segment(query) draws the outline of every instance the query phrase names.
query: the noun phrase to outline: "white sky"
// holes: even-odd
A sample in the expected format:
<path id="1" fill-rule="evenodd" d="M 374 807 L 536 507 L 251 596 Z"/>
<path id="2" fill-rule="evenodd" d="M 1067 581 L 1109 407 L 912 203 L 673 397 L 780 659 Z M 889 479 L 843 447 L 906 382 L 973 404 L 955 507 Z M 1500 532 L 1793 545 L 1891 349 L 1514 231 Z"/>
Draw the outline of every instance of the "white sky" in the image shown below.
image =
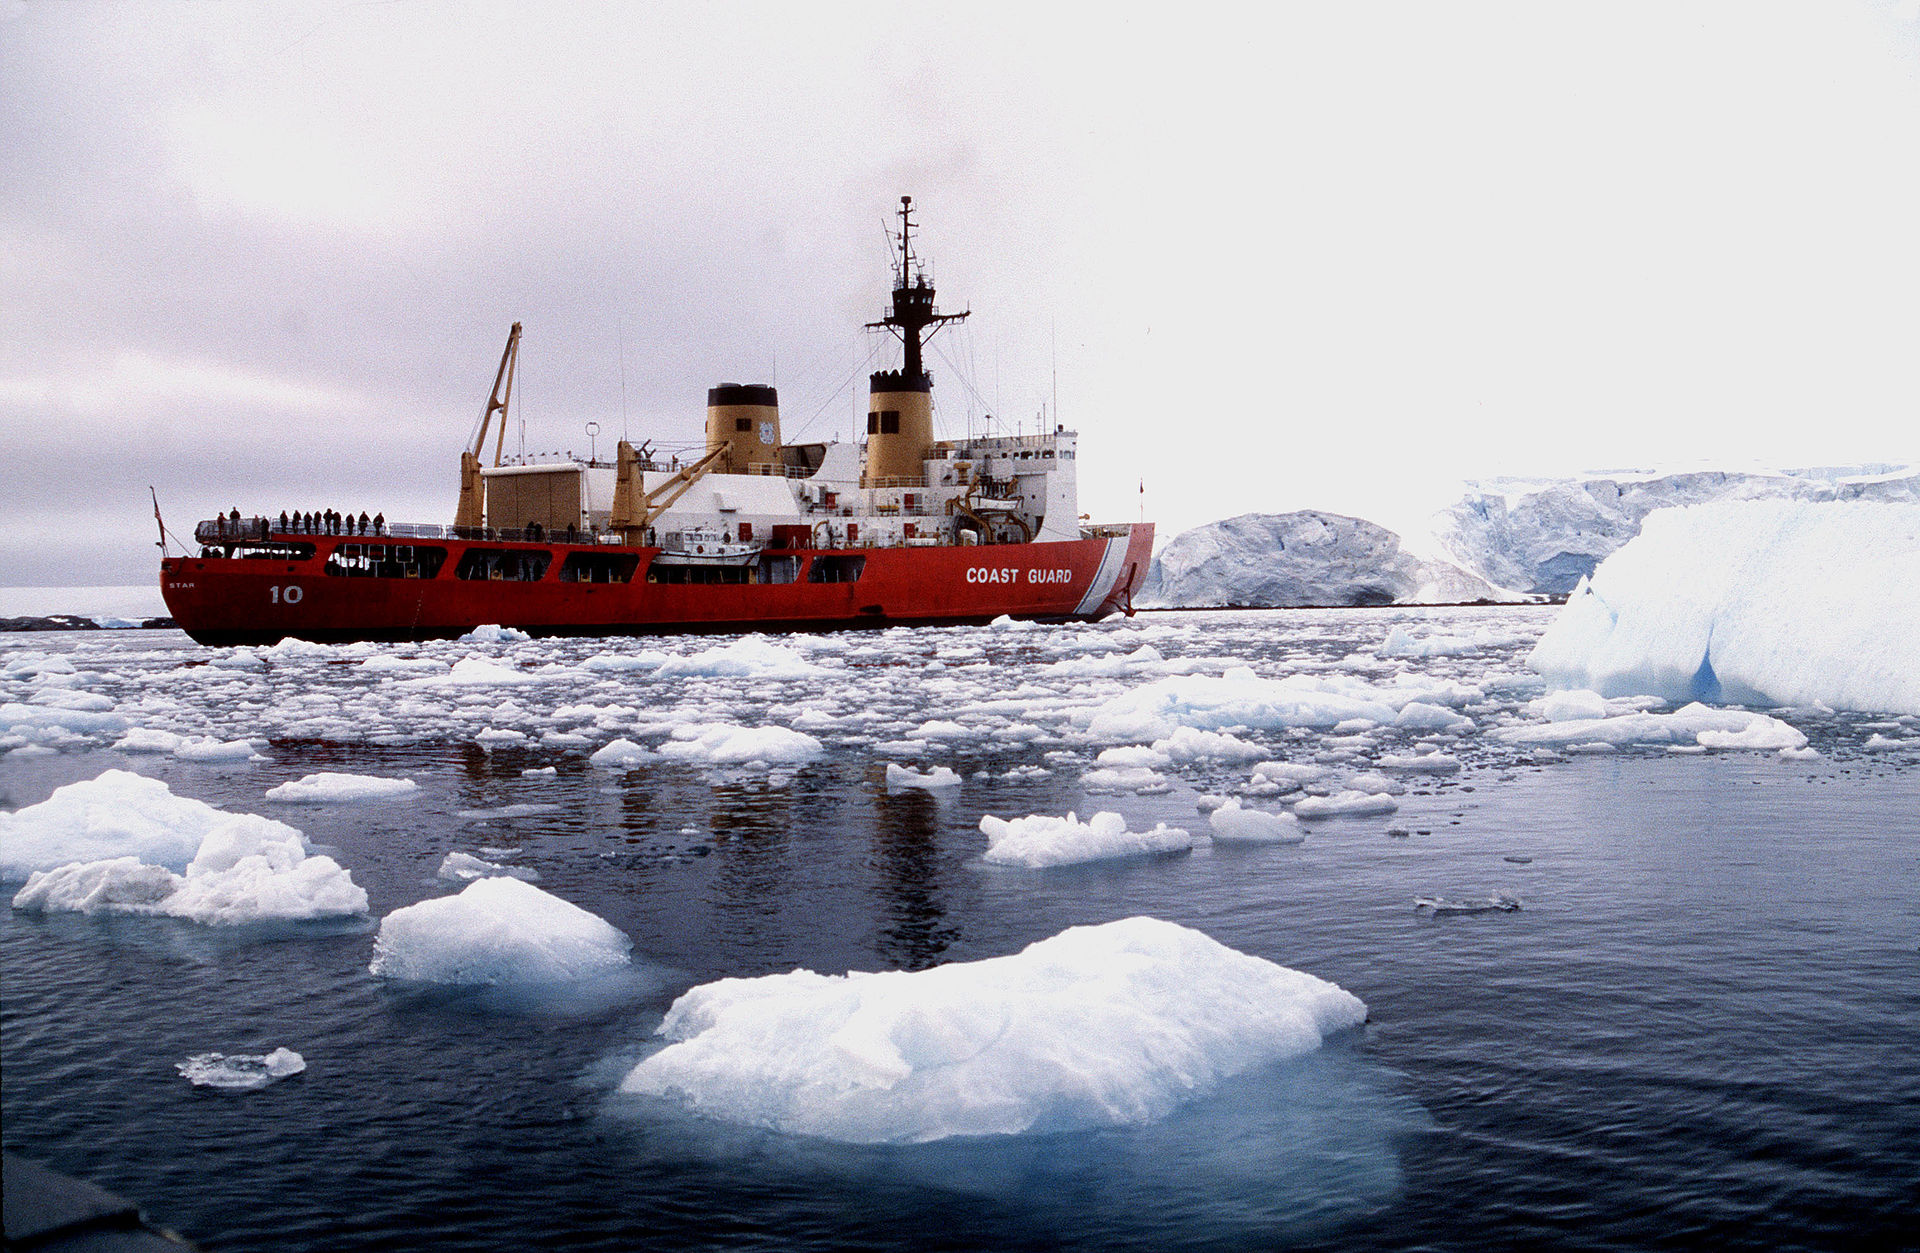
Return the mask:
<path id="1" fill-rule="evenodd" d="M 891 345 L 859 329 L 883 308 L 889 271 L 882 222 L 911 193 L 944 308 L 974 310 L 930 355 L 942 428 L 955 434 L 990 411 L 1009 428 L 1053 408 L 1082 435 L 1081 504 L 1098 518 L 1137 517 L 1140 479 L 1162 535 L 1237 512 L 1327 508 L 1410 529 L 1469 477 L 1695 465 L 1827 465 L 1920 459 L 1920 7 L 1913 2 L 1388 4 L 1077 6 L 0 3 L 0 418 L 8 432 L 0 584 L 134 583 L 154 577 L 149 483 L 178 531 L 217 510 L 352 509 L 423 522 L 451 518 L 459 451 L 484 401 L 509 323 L 525 322 L 520 402 L 528 449 L 587 449 L 586 422 L 668 446 L 698 440 L 706 387 L 721 381 L 777 381 L 790 439 L 845 435 Z"/>

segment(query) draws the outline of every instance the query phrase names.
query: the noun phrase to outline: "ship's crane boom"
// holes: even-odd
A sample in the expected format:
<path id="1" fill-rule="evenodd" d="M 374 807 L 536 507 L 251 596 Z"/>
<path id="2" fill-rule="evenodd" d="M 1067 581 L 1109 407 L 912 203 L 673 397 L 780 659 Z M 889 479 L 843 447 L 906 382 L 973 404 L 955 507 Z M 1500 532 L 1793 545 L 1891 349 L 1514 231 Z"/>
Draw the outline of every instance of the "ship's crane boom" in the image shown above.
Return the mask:
<path id="1" fill-rule="evenodd" d="M 483 410 L 470 446 L 462 451 L 460 495 L 454 525 L 458 527 L 479 527 L 484 525 L 484 489 L 479 456 L 496 412 L 500 419 L 493 460 L 495 467 L 501 462 L 507 423 L 506 419 L 517 368 L 517 356 L 522 327 L 517 321 L 511 327 L 489 399 Z"/>

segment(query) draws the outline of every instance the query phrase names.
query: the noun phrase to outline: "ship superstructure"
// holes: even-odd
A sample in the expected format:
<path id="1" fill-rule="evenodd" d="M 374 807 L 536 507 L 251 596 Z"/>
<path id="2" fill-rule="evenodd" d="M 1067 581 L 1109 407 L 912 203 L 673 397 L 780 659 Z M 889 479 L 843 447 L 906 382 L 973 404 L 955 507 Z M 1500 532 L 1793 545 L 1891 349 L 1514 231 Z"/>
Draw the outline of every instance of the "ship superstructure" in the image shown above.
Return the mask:
<path id="1" fill-rule="evenodd" d="M 978 620 L 1004 613 L 1041 618 L 1093 617 L 1125 609 L 1150 557 L 1152 526 L 1084 527 L 1077 508 L 1076 434 L 1057 425 L 1050 433 L 936 439 L 924 343 L 939 328 L 969 316 L 937 310 L 934 289 L 913 253 L 912 200 L 901 198 L 892 303 L 872 328 L 893 332 L 904 347 L 902 366 L 870 375 L 865 437 L 856 443 L 784 443 L 777 392 L 772 385 L 723 383 L 708 391 L 704 448 L 671 458 L 621 439 L 612 463 L 568 458 L 512 464 L 501 456 L 522 334 L 518 323 L 510 331 L 491 395 L 461 460 L 460 495 L 451 527 L 338 521 L 230 517 L 199 524 L 200 556 L 163 560 L 162 588 L 181 626 L 202 640 L 445 636 L 488 622 L 545 632 L 713 630 L 772 625 L 811 627 Z M 272 567 L 301 580 L 238 592 L 235 577 L 255 582 Z M 575 603 L 581 584 L 600 592 L 592 606 Z M 492 465 L 483 464 L 488 434 L 495 434 Z"/>

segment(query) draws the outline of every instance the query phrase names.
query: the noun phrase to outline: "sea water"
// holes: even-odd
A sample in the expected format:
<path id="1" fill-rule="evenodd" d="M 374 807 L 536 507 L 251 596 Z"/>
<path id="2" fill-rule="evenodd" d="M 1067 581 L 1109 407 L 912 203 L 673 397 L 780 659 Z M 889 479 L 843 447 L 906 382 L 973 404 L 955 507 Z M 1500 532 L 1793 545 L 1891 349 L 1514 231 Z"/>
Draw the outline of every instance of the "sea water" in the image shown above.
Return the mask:
<path id="1" fill-rule="evenodd" d="M 1920 1175 L 1920 742 L 1913 720 L 1815 710 L 1774 710 L 1819 752 L 1545 751 L 1498 734 L 1539 722 L 1540 683 L 1522 665 L 1550 610 L 1159 613 L 1091 628 L 959 629 L 759 640 L 481 641 L 420 646 L 204 650 L 172 632 L 98 632 L 7 637 L 0 658 L 13 723 L 0 788 L 16 810 L 109 768 L 133 769 L 196 799 L 294 824 L 369 894 L 365 918 L 225 927 L 138 916 L 0 911 L 0 1083 L 7 1147 L 137 1198 L 152 1219 L 217 1249 L 772 1247 L 1894 1247 L 1914 1244 Z M 793 971 L 914 970 L 1012 953 L 1068 927 L 1142 914 L 1192 927 L 1235 949 L 1333 981 L 1366 1001 L 1370 1020 L 1307 1055 L 1228 1080 L 1151 1124 L 858 1146 L 717 1121 L 618 1091 L 675 997 L 700 982 Z M 1301 794 L 1272 792 L 1248 760 L 1178 759 L 1138 775 L 1101 774 L 1093 713 L 1155 682 L 1239 671 L 1426 694 L 1469 725 L 1443 731 L 1295 714 L 1210 728 L 1314 775 L 1315 791 L 1392 781 L 1394 813 L 1303 821 L 1301 843 L 1208 842 L 1207 795 L 1277 812 Z M 441 987 L 370 974 L 377 919 L 464 886 L 439 872 L 451 854 L 537 876 L 538 887 L 604 918 L 634 942 L 623 977 L 564 986 Z M 1099 812 L 1195 832 L 1192 851 L 1036 869 L 987 863 L 979 818 Z M 210 1053 L 257 1058 L 286 1048 L 306 1067 L 250 1089 L 194 1085 L 178 1067 Z M 416 781 L 413 793 L 297 806 L 266 799 L 269 789 L 327 772 Z M 256 759 L 113 749 L 137 730 L 187 743 L 253 742 Z M 957 771 L 960 786 L 888 788 L 887 764 Z M 724 747 L 769 727 L 814 740 L 762 736 L 775 760 L 734 760 Z M 598 767 L 591 754 L 622 737 L 649 755 Z M 1518 909 L 1440 912 L 1418 901 L 1517 901 Z M 1438 753 L 1457 771 L 1381 768 Z"/>

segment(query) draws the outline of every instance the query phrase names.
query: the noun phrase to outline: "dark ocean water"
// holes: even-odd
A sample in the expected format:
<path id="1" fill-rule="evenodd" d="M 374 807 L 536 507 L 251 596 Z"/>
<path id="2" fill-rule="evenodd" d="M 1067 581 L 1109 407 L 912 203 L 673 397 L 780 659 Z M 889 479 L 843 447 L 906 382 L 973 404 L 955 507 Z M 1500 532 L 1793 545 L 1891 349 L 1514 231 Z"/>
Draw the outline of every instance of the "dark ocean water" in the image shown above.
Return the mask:
<path id="1" fill-rule="evenodd" d="M 622 775 L 533 749 L 484 753 L 467 743 L 353 744 L 275 739 L 272 764 L 217 768 L 91 749 L 0 762 L 7 800 L 17 808 L 109 765 L 133 765 L 189 796 L 258 812 L 264 787 L 321 768 L 413 777 L 424 791 L 409 803 L 274 810 L 349 867 L 379 915 L 450 889 L 433 872 L 449 850 L 507 849 L 551 891 L 606 918 L 634 940 L 633 977 L 566 996 L 394 986 L 368 974 L 373 923 L 225 930 L 159 920 L 0 913 L 0 1088 L 7 1146 L 141 1200 L 151 1218 L 217 1250 L 447 1248 L 1663 1248 L 1920 1248 L 1920 765 L 1907 758 L 1833 751 L 1846 719 L 1806 727 L 1825 759 L 1636 752 L 1541 762 L 1483 753 L 1462 774 L 1414 788 L 1391 817 L 1318 822 L 1302 846 L 1205 846 L 1188 855 L 1037 872 L 984 865 L 978 815 L 1118 808 L 1135 827 L 1163 819 L 1203 829 L 1186 782 L 1170 795 L 1088 797 L 1072 769 L 1036 779 L 971 779 L 952 796 L 886 792 L 883 759 L 847 746 L 784 780 L 662 764 Z M 1009 953 L 1069 926 L 1143 914 L 1196 927 L 1231 947 L 1334 980 L 1367 1002 L 1371 1021 L 1306 1057 L 1236 1080 L 1152 1127 L 895 1146 L 850 1146 L 716 1124 L 614 1092 L 675 995 L 699 981 L 786 971 L 913 968 Z M 173 1070 L 192 1053 L 264 1052 L 280 1045 L 303 1053 L 308 1070 L 254 1093 L 196 1089 Z M 1386 621 L 1354 615 L 1352 628 L 1278 615 L 1208 644 L 1259 661 L 1286 632 L 1384 633 Z M 1520 911 L 1432 917 L 1414 896 L 1517 896 Z M 529 797 L 522 767 L 558 762 L 538 798 L 559 808 L 506 818 L 463 815 Z M 964 770 L 1022 760 L 1017 745 L 945 758 Z"/>

